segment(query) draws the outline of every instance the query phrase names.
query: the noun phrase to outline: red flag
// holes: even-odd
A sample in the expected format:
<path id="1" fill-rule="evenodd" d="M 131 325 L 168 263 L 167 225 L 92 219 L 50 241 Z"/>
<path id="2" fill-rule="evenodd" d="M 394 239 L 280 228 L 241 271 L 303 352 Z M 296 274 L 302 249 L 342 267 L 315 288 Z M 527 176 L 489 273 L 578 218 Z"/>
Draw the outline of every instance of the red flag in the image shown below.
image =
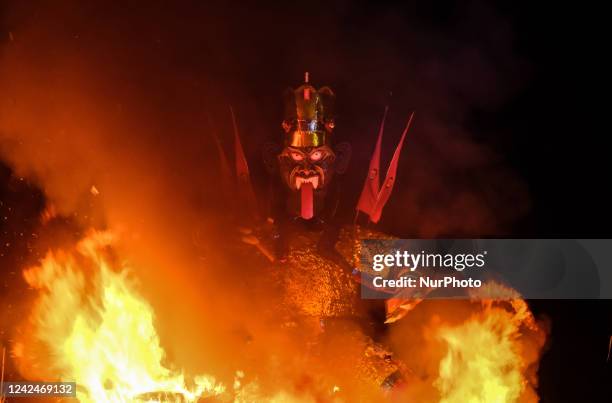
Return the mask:
<path id="1" fill-rule="evenodd" d="M 227 197 L 232 192 L 228 190 L 232 187 L 231 180 L 232 176 L 230 166 L 226 154 L 223 149 L 221 142 L 217 134 L 216 129 L 213 124 L 212 119 L 209 114 L 208 118 L 209 128 L 216 146 L 219 159 L 221 174 L 222 182 L 222 186 Z"/>
<path id="2" fill-rule="evenodd" d="M 356 208 L 370 216 L 375 207 L 379 191 L 380 183 L 379 177 L 380 175 L 380 159 L 382 139 L 386 117 L 388 110 L 388 106 L 385 108 L 383 118 L 380 125 L 377 142 L 370 163 L 366 180 Z"/>
<path id="3" fill-rule="evenodd" d="M 399 158 L 405 137 L 410 127 L 415 112 L 412 112 L 394 153 L 385 178 L 382 189 L 379 192 L 375 207 L 370 215 L 370 220 L 376 224 L 380 219 L 383 209 L 391 194 L 395 181 Z"/>
<path id="4" fill-rule="evenodd" d="M 250 180 L 250 176 L 248 164 L 241 144 L 237 125 L 233 109 L 230 105 L 230 110 L 231 114 L 235 140 L 235 165 L 238 184 L 238 193 L 245 196 L 247 204 L 247 208 L 253 215 L 257 216 L 257 207 L 255 195 Z"/>
<path id="5" fill-rule="evenodd" d="M 240 141 L 238 129 L 233 109 L 230 105 L 230 110 L 231 114 L 234 133 L 235 141 L 235 163 L 236 173 L 238 180 L 240 184 L 248 183 L 250 175 L 247 161 Z"/>

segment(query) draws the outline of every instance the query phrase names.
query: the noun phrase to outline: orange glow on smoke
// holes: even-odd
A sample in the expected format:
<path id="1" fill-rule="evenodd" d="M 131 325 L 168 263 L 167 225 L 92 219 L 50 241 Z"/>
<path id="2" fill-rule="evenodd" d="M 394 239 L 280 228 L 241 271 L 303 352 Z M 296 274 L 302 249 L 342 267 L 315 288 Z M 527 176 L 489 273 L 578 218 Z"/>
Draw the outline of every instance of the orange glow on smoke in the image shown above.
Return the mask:
<path id="1" fill-rule="evenodd" d="M 523 302 L 486 304 L 457 301 L 391 301 L 389 307 L 398 314 L 388 318 L 390 339 L 399 339 L 389 350 L 409 369 L 405 388 L 390 392 L 350 378 L 367 352 L 359 322 L 351 332 L 326 329 L 327 345 L 318 350 L 320 317 L 291 317 L 278 294 L 294 290 L 263 283 L 281 271 L 254 260 L 242 262 L 234 256 L 238 240 L 228 205 L 220 196 L 217 156 L 204 115 L 214 116 L 220 133 L 231 130 L 226 105 L 242 97 L 243 122 L 256 130 L 243 138 L 245 149 L 255 150 L 262 132 L 253 118 L 261 118 L 261 111 L 251 92 L 233 92 L 235 80 L 218 80 L 206 70 L 192 76 L 168 70 L 165 61 L 176 52 L 174 41 L 151 41 L 163 27 L 156 20 L 124 21 L 126 30 L 107 23 L 92 28 L 77 8 L 53 6 L 16 31 L 0 54 L 0 157 L 18 174 L 40 187 L 48 204 L 40 217 L 43 227 L 69 216 L 80 227 L 110 228 L 123 235 L 118 246 L 113 233 L 92 231 L 82 241 L 50 252 L 38 264 L 23 271 L 34 298 L 25 323 L 16 328 L 10 356 L 24 379 L 77 381 L 80 400 L 98 402 L 187 399 L 223 394 L 222 401 L 371 401 L 394 400 L 424 402 L 535 402 L 535 372 L 544 337 Z M 505 170 L 493 172 L 512 200 L 512 208 L 503 209 L 455 186 L 453 169 L 466 163 L 489 175 L 497 160 L 483 153 L 480 145 L 465 142 L 461 134 L 435 123 L 429 143 L 413 154 L 415 167 L 425 160 L 432 168 L 428 177 L 416 170 L 417 191 L 397 189 L 398 206 L 414 206 L 418 211 L 417 233 L 424 237 L 449 233 L 492 233 L 495 223 L 507 221 L 526 209 L 522 187 Z M 331 305 L 326 295 L 301 302 L 308 306 Z M 303 276 L 307 297 L 321 292 Z M 451 168 L 435 162 L 436 151 L 444 154 Z M 430 200 L 453 200 L 442 208 Z M 89 35 L 76 36 L 77 27 Z M 410 213 L 402 221 L 410 224 Z"/>

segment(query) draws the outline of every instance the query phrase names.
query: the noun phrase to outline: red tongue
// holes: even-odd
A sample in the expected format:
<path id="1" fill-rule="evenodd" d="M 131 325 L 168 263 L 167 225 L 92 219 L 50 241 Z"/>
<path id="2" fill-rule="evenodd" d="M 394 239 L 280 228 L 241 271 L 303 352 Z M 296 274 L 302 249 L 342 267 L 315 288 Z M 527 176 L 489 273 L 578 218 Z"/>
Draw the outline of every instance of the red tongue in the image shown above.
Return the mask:
<path id="1" fill-rule="evenodd" d="M 306 182 L 301 185 L 301 217 L 304 219 L 311 219 L 313 216 L 313 188 L 312 183 Z"/>

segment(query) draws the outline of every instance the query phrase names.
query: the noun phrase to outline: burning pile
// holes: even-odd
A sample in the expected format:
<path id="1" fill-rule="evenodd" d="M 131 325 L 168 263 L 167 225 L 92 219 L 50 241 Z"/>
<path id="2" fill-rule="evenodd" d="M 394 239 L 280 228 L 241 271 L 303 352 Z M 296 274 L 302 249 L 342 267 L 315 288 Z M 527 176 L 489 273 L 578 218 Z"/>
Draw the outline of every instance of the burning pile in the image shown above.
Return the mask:
<path id="1" fill-rule="evenodd" d="M 154 326 L 154 314 L 151 307 L 135 290 L 126 267 L 117 272 L 109 249 L 114 237 L 108 232 L 92 232 L 77 245 L 76 252 L 49 252 L 39 265 L 25 270 L 24 276 L 28 284 L 39 292 L 30 316 L 13 350 L 21 372 L 30 379 L 76 381 L 78 400 L 85 402 L 116 402 L 158 399 L 184 401 L 195 401 L 200 397 L 222 393 L 225 388 L 209 376 L 196 376 L 189 387 L 181 373 L 171 370 L 163 364 L 165 354 Z"/>
<path id="2" fill-rule="evenodd" d="M 152 307 L 137 292 L 129 270 L 113 252 L 114 235 L 110 232 L 92 231 L 70 251 L 50 251 L 39 264 L 24 271 L 25 280 L 37 293 L 30 315 L 18 332 L 17 340 L 12 349 L 14 360 L 25 379 L 38 380 L 76 381 L 77 395 L 82 402 L 194 401 L 213 396 L 230 401 L 314 401 L 317 392 L 291 387 L 291 381 L 278 383 L 278 390 L 261 391 L 256 375 L 247 380 L 240 370 L 230 390 L 211 376 L 201 375 L 189 380 L 182 373 L 169 367 L 155 327 Z M 420 333 L 422 338 L 417 341 L 421 355 L 398 356 L 408 367 L 405 385 L 391 390 L 380 389 L 380 398 L 449 403 L 478 402 L 533 402 L 538 400 L 535 394 L 537 363 L 545 337 L 523 300 L 516 298 L 505 301 L 429 301 L 436 303 L 436 315 L 426 315 L 430 320 L 418 320 L 410 325 L 411 331 Z M 349 401 L 354 394 L 348 381 L 329 390 L 326 401 Z M 322 379 L 338 378 L 337 369 L 328 367 Z M 419 360 L 429 373 L 419 373 Z M 469 307 L 457 316 L 457 306 Z M 428 304 L 424 302 L 415 307 L 415 312 Z M 319 360 L 327 360 L 331 357 L 321 356 Z M 269 354 L 281 354 L 272 349 Z M 351 340 L 345 335 L 345 344 Z"/>

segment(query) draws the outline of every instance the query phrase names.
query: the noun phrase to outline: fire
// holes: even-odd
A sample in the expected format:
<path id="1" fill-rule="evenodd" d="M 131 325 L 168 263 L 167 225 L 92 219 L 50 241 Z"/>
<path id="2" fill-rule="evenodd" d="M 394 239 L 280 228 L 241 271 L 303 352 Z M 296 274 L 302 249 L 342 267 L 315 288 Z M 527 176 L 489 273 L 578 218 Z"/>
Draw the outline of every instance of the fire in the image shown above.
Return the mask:
<path id="1" fill-rule="evenodd" d="M 181 372 L 169 367 L 154 324 L 155 319 L 152 307 L 137 291 L 129 269 L 113 252 L 115 237 L 111 232 L 92 231 L 71 250 L 50 251 L 39 264 L 24 271 L 25 281 L 37 292 L 31 311 L 12 348 L 13 356 L 20 371 L 26 379 L 73 381 L 77 384 L 77 398 L 83 402 L 194 401 L 211 396 L 219 396 L 228 401 L 314 401 L 308 390 L 297 392 L 290 387 L 291 381 L 280 382 L 277 390 L 262 391 L 257 381 L 257 374 L 248 381 L 242 371 L 237 371 L 234 384 L 228 389 L 211 376 L 202 375 L 189 379 Z M 417 386 L 414 382 L 425 382 L 432 393 L 416 401 L 451 403 L 495 403 L 534 402 L 538 400 L 535 392 L 537 363 L 546 336 L 524 302 L 513 291 L 497 287 L 494 291 L 508 296 L 503 300 L 486 299 L 481 302 L 448 301 L 429 324 L 416 321 L 411 328 L 434 336 L 421 341 L 420 349 L 429 353 L 418 357 L 436 370 L 418 379 L 407 380 L 406 389 Z M 350 383 L 330 387 L 328 398 L 339 402 L 353 393 Z M 462 319 L 452 313 L 462 304 L 469 305 L 469 313 Z M 411 305 L 409 312 L 418 309 Z"/>
<path id="2" fill-rule="evenodd" d="M 179 401 L 195 401 L 199 398 L 222 393 L 225 388 L 210 376 L 197 376 L 188 385 L 183 374 L 172 370 L 163 364 L 165 354 L 154 326 L 154 314 L 152 308 L 136 291 L 133 283 L 128 276 L 129 269 L 125 267 L 117 270 L 108 250 L 115 238 L 111 232 L 93 232 L 77 245 L 76 251 L 49 252 L 40 264 L 24 271 L 25 281 L 39 293 L 20 341 L 14 345 L 13 352 L 22 371 L 32 377 L 47 380 L 75 381 L 77 385 L 77 396 L 81 402 L 110 402 L 174 400 Z"/>
<path id="3" fill-rule="evenodd" d="M 439 364 L 439 375 L 434 384 L 441 394 L 440 403 L 492 403 L 501 403 L 537 401 L 533 388 L 535 380 L 528 377 L 530 366 L 537 358 L 537 354 L 532 357 L 529 353 L 529 345 L 522 338 L 526 332 L 534 332 L 538 353 L 543 343 L 543 332 L 538 327 L 524 300 L 515 299 L 505 303 L 507 307 L 495 305 L 491 300 L 483 302 L 483 309 L 469 318 L 463 323 L 456 326 L 443 326 L 438 329 L 438 336 L 446 344 L 448 351 Z"/>

